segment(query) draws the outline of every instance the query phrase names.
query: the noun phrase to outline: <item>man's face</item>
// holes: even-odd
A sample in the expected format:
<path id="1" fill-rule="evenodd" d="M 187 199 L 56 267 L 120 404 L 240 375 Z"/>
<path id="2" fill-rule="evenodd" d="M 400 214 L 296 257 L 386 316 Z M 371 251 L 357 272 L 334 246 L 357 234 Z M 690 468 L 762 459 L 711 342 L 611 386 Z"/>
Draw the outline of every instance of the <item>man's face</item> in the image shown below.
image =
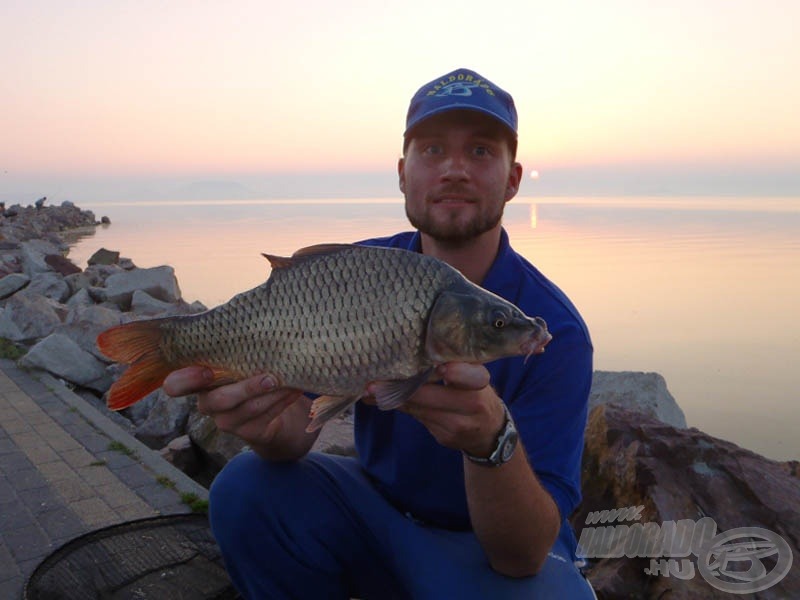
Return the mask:
<path id="1" fill-rule="evenodd" d="M 498 122 L 491 118 L 474 111 L 452 111 L 439 116 L 431 117 L 415 128 L 404 157 L 400 159 L 398 166 L 401 190 L 404 194 L 407 217 L 413 226 L 438 241 L 454 244 L 461 244 L 499 226 L 505 205 L 517 192 L 521 176 L 522 166 L 513 162 L 507 136 Z"/>

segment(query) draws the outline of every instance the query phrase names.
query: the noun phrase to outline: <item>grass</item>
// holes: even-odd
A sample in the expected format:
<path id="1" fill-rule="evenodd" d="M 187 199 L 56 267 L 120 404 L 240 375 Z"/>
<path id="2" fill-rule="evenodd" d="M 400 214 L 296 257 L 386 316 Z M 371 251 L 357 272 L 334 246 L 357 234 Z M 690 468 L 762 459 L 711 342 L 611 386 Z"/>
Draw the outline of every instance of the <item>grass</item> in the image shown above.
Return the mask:
<path id="1" fill-rule="evenodd" d="M 0 336 L 0 358 L 9 359 L 16 361 L 26 354 L 26 351 L 19 347 L 11 341 Z"/>
<path id="2" fill-rule="evenodd" d="M 181 494 L 181 499 L 183 503 L 188 505 L 194 513 L 207 514 L 209 505 L 208 500 L 201 499 L 195 494 L 190 492 Z"/>
<path id="3" fill-rule="evenodd" d="M 156 478 L 157 483 L 161 485 L 166 488 L 172 489 L 176 489 L 176 485 L 174 481 L 172 481 L 169 477 L 161 475 Z"/>
<path id="4" fill-rule="evenodd" d="M 108 446 L 109 450 L 118 452 L 127 456 L 133 457 L 136 455 L 134 451 L 126 446 L 122 443 L 118 441 L 111 441 Z"/>

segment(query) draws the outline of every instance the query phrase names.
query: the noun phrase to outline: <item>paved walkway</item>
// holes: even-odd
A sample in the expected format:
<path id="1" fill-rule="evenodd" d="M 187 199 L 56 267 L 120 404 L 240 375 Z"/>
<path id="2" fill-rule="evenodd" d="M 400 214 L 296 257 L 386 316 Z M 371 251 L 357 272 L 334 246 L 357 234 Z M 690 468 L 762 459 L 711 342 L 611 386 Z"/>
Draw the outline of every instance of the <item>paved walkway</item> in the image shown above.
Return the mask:
<path id="1" fill-rule="evenodd" d="M 206 490 L 47 374 L 23 372 L 10 360 L 0 359 L 0 599 L 20 598 L 26 580 L 40 562 L 55 549 L 71 539 L 93 530 L 121 522 L 163 514 L 185 513 L 190 511 L 181 496 L 190 493 L 206 500 Z"/>

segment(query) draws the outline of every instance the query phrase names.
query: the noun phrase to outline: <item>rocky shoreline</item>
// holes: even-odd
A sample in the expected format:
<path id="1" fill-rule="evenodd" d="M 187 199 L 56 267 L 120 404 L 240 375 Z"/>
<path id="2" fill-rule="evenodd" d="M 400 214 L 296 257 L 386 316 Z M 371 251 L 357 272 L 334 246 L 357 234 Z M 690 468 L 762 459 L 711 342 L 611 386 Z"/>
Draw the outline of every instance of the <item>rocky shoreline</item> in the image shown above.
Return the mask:
<path id="1" fill-rule="evenodd" d="M 92 213 L 67 202 L 55 207 L 40 201 L 31 206 L 0 206 L 0 353 L 18 360 L 19 366 L 47 371 L 206 486 L 226 461 L 244 448 L 242 442 L 215 429 L 213 422 L 198 413 L 192 396 L 170 400 L 159 390 L 120 414 L 106 411 L 102 397 L 122 369 L 99 354 L 94 341 L 99 332 L 113 325 L 142 318 L 195 313 L 207 309 L 201 303 L 184 301 L 172 267 L 138 268 L 132 261 L 106 249 L 97 252 L 84 270 L 68 260 L 68 239 L 80 234 L 91 234 L 99 222 Z M 800 545 L 800 469 L 797 461 L 776 462 L 687 426 L 684 415 L 660 375 L 654 373 L 596 372 L 594 377 L 584 456 L 584 501 L 572 519 L 583 546 L 597 527 L 597 511 L 639 507 L 639 523 L 661 523 L 710 517 L 721 532 L 743 527 L 759 527 L 781 537 L 796 556 Z M 587 551 L 590 576 L 600 598 L 661 598 L 730 597 L 714 583 L 725 580 L 724 573 L 710 582 L 698 574 L 688 577 L 688 568 L 710 558 L 706 555 L 672 558 L 685 570 L 671 569 L 668 557 L 604 551 L 604 556 L 595 542 Z M 342 454 L 353 454 L 351 424 L 345 417 L 325 427 L 315 449 Z M 766 598 L 800 597 L 800 574 L 796 568 L 757 596 Z M 768 571 L 778 558 L 763 559 Z M 751 563 L 739 561 L 743 571 Z"/>

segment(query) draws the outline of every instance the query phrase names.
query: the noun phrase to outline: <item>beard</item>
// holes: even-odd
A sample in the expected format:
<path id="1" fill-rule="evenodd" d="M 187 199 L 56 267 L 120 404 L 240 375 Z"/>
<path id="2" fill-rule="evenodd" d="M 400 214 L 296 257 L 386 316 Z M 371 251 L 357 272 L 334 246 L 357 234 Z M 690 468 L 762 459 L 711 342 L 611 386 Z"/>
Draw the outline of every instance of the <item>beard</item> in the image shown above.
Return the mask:
<path id="1" fill-rule="evenodd" d="M 429 209 L 430 204 L 426 204 L 419 210 L 411 210 L 407 201 L 405 207 L 407 217 L 412 226 L 439 242 L 451 245 L 462 245 L 495 228 L 501 222 L 505 203 L 501 202 L 490 205 L 469 220 L 465 220 L 462 215 L 452 214 L 447 220 L 434 218 Z"/>

